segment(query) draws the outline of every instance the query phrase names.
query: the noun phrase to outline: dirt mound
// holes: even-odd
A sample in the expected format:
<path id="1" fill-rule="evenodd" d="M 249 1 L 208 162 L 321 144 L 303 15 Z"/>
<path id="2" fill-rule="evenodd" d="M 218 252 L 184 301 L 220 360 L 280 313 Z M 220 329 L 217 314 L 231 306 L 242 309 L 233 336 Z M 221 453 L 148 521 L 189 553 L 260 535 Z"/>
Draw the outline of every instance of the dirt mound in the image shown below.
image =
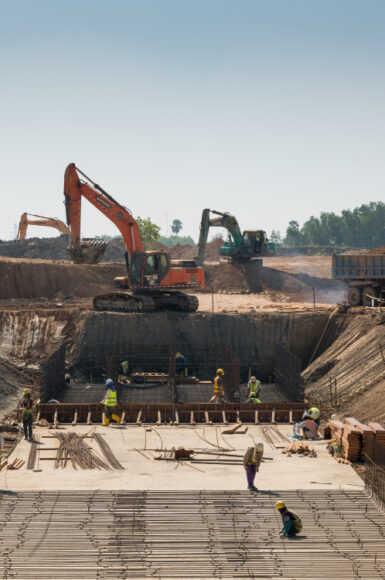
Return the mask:
<path id="1" fill-rule="evenodd" d="M 58 260 L 71 261 L 67 251 L 68 241 L 68 237 L 64 235 L 53 238 L 29 238 L 23 242 L 17 241 L 5 242 L 0 240 L 0 256 L 15 258 L 21 258 L 45 260 Z M 196 250 L 195 246 L 178 244 L 173 246 L 168 247 L 159 243 L 155 243 L 151 249 L 165 249 L 169 254 L 172 259 L 193 259 L 195 255 Z M 122 237 L 109 241 L 102 262 L 124 261 L 124 245 Z M 206 261 L 219 261 L 219 247 L 224 244 L 221 239 L 217 239 L 207 244 L 206 255 Z"/>
<path id="2" fill-rule="evenodd" d="M 58 260 L 71 261 L 67 251 L 68 241 L 68 237 L 64 235 L 54 238 L 31 238 L 24 241 L 0 242 L 0 256 L 15 258 L 21 258 L 45 260 Z M 104 262 L 111 261 L 117 261 L 124 260 L 124 245 L 122 239 L 118 239 L 109 241 L 103 260 Z"/>
<path id="3" fill-rule="evenodd" d="M 382 246 L 375 248 L 371 250 L 368 252 L 366 253 L 373 254 L 385 254 L 385 246 Z"/>
<path id="4" fill-rule="evenodd" d="M 32 298 L 70 296 L 92 296 L 98 293 L 109 291 L 113 286 L 113 277 L 124 275 L 124 268 L 117 264 L 81 265 L 64 262 L 41 261 L 0 258 L 0 278 L 2 282 L 0 286 L 0 299 L 17 298 Z"/>
<path id="5" fill-rule="evenodd" d="M 319 278 L 303 274 L 292 274 L 271 268 L 262 267 L 255 264 L 238 265 L 234 264 L 219 264 L 205 266 L 206 284 L 205 291 L 212 291 L 220 293 L 277 293 L 277 298 L 281 295 L 306 302 L 313 300 L 313 288 L 316 295 L 316 301 L 326 303 L 334 303 L 343 299 L 346 290 L 344 283 L 326 278 Z"/>

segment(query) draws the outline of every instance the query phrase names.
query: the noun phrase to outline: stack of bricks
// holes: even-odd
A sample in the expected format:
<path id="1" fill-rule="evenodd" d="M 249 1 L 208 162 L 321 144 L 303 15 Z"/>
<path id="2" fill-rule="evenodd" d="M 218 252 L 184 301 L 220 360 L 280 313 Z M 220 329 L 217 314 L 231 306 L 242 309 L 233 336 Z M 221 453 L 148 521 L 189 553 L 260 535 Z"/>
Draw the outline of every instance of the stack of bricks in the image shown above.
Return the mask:
<path id="1" fill-rule="evenodd" d="M 352 417 L 347 417 L 344 422 L 353 427 L 361 433 L 362 441 L 362 452 L 365 454 L 372 454 L 373 446 L 375 438 L 375 433 L 371 428 Z"/>
<path id="2" fill-rule="evenodd" d="M 369 427 L 372 431 L 374 433 L 376 442 L 384 446 L 385 446 L 385 430 L 379 423 L 371 422 L 368 425 Z"/>

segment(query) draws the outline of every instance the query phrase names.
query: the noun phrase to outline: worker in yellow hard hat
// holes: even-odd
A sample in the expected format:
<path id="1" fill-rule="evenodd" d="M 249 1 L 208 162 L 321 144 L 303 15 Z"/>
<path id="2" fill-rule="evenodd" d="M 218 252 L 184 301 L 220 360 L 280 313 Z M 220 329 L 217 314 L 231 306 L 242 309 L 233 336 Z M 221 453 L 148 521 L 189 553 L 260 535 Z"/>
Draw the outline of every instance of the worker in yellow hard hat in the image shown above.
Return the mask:
<path id="1" fill-rule="evenodd" d="M 186 358 L 182 353 L 178 352 L 175 356 L 175 366 L 176 374 L 179 375 L 186 376 L 188 375 L 187 362 Z"/>
<path id="2" fill-rule="evenodd" d="M 276 508 L 280 513 L 282 518 L 283 524 L 280 534 L 282 537 L 289 536 L 294 536 L 302 530 L 302 524 L 301 520 L 297 514 L 291 510 L 288 510 L 285 503 L 281 500 L 276 502 Z"/>
<path id="3" fill-rule="evenodd" d="M 33 414 L 33 401 L 31 397 L 30 392 L 28 388 L 24 389 L 23 398 L 20 403 L 19 407 L 22 411 L 22 417 L 25 439 L 31 441 L 33 440 L 32 432 L 33 420 L 32 412 Z"/>
<path id="4" fill-rule="evenodd" d="M 223 402 L 224 396 L 224 390 L 223 381 L 224 373 L 223 369 L 219 368 L 217 372 L 216 376 L 214 380 L 214 390 L 213 395 L 209 401 L 209 403 L 219 403 Z"/>
<path id="5" fill-rule="evenodd" d="M 317 425 L 319 428 L 320 422 L 320 417 L 321 413 L 319 409 L 316 407 L 312 407 L 308 412 L 310 417 Z"/>

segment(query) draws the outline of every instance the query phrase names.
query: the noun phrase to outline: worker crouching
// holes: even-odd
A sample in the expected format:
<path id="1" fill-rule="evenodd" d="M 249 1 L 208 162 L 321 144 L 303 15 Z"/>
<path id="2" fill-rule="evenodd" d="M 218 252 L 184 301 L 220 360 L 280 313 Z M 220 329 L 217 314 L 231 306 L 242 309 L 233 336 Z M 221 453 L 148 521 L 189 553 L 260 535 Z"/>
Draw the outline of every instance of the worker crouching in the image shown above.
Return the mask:
<path id="1" fill-rule="evenodd" d="M 283 526 L 280 532 L 281 537 L 292 536 L 296 536 L 296 534 L 302 531 L 302 523 L 299 517 L 296 513 L 292 511 L 287 509 L 286 504 L 282 501 L 276 501 L 276 508 L 280 513 L 282 518 Z"/>
<path id="2" fill-rule="evenodd" d="M 255 376 L 251 376 L 249 381 L 248 384 L 248 399 L 243 402 L 248 403 L 253 403 L 258 404 L 261 402 L 259 398 L 260 396 L 261 387 L 261 383 Z"/>
<path id="3" fill-rule="evenodd" d="M 243 461 L 246 472 L 248 487 L 249 491 L 257 491 L 257 489 L 254 485 L 254 480 L 257 472 L 261 464 L 263 457 L 263 452 L 264 448 L 263 443 L 258 443 L 254 446 L 248 448 L 244 456 L 244 461 Z"/>
<path id="4" fill-rule="evenodd" d="M 309 413 L 304 413 L 302 417 L 302 422 L 294 424 L 294 434 L 300 438 L 313 440 L 318 437 L 319 437 L 319 433 L 317 423 L 310 417 Z"/>
<path id="5" fill-rule="evenodd" d="M 117 405 L 117 396 L 116 389 L 114 383 L 112 379 L 107 379 L 106 384 L 106 394 L 102 402 L 104 405 L 104 415 L 105 413 L 104 425 L 107 426 L 109 425 L 111 419 L 113 419 L 119 426 L 120 422 L 120 417 L 114 413 L 114 411 Z"/>

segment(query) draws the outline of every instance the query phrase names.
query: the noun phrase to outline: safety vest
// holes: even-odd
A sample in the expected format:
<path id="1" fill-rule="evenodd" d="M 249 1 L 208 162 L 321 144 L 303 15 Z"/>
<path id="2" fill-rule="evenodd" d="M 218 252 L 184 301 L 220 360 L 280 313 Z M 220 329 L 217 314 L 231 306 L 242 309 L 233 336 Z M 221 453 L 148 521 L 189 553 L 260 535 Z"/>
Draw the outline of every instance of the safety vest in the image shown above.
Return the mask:
<path id="1" fill-rule="evenodd" d="M 31 398 L 26 399 L 23 399 L 21 404 L 22 412 L 23 416 L 27 416 L 33 412 L 32 406 L 32 402 Z"/>
<path id="2" fill-rule="evenodd" d="M 301 532 L 302 530 L 302 522 L 298 515 L 295 512 L 287 510 L 293 517 L 294 515 L 294 519 L 291 520 L 295 528 L 296 532 Z"/>
<path id="3" fill-rule="evenodd" d="M 117 397 L 116 390 L 108 389 L 107 392 L 107 398 L 104 404 L 107 406 L 112 406 L 110 407 L 116 406 L 117 402 Z"/>
<path id="4" fill-rule="evenodd" d="M 310 431 L 315 435 L 317 435 L 318 431 L 317 425 L 315 424 L 314 420 L 310 419 L 306 419 L 308 420 L 305 420 L 306 426 L 306 428 Z"/>
<path id="5" fill-rule="evenodd" d="M 309 410 L 309 415 L 310 415 L 312 419 L 316 420 L 319 419 L 320 415 L 320 410 L 318 408 L 314 407 Z"/>
<path id="6" fill-rule="evenodd" d="M 222 378 L 218 375 L 217 375 L 214 380 L 214 394 L 219 394 L 223 395 L 224 393 Z"/>
<path id="7" fill-rule="evenodd" d="M 250 381 L 248 383 L 249 394 L 252 395 L 256 395 L 259 393 L 260 389 L 261 382 L 258 379 L 255 383 Z"/>

